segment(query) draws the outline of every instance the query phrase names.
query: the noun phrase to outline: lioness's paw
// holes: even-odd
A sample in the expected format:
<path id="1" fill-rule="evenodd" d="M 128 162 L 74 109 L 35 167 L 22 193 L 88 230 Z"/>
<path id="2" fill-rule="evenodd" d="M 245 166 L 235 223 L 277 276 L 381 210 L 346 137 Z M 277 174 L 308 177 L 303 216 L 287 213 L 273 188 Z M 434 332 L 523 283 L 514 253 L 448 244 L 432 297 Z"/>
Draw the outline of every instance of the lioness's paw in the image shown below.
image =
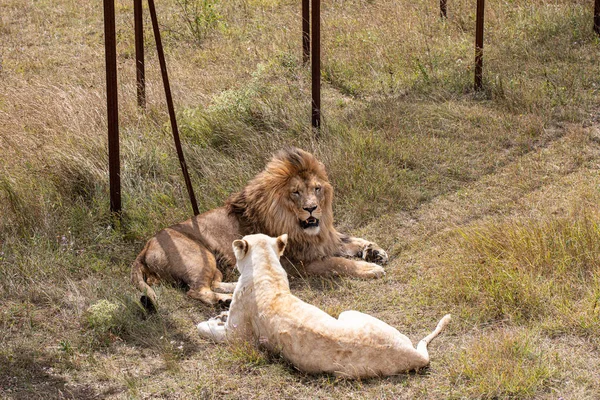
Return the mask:
<path id="1" fill-rule="evenodd" d="M 366 261 L 371 262 L 382 264 L 386 264 L 389 258 L 386 252 L 375 244 L 371 243 L 366 246 L 363 252 L 363 257 Z"/>
<path id="2" fill-rule="evenodd" d="M 222 321 L 215 319 L 209 319 L 211 320 L 200 322 L 197 326 L 200 335 L 205 338 L 214 339 L 214 333 L 216 329 L 220 326 L 224 326 L 224 323 Z"/>
<path id="3" fill-rule="evenodd" d="M 221 342 L 226 339 L 225 330 L 225 323 L 227 316 L 222 314 L 212 318 L 207 321 L 200 322 L 197 326 L 198 331 L 201 337 L 212 340 L 216 342 Z"/>
<path id="4" fill-rule="evenodd" d="M 374 279 L 383 277 L 385 274 L 384 268 L 379 265 L 373 263 L 367 262 L 360 262 L 360 277 L 367 279 Z"/>

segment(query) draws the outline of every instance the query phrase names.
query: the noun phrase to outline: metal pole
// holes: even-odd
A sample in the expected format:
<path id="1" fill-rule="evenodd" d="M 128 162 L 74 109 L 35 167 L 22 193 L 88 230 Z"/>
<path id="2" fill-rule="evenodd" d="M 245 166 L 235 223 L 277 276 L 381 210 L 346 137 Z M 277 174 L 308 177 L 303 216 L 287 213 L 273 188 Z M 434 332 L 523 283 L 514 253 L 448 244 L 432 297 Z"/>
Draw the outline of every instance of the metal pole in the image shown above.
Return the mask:
<path id="1" fill-rule="evenodd" d="M 303 64 L 308 64 L 310 57 L 310 4 L 310 0 L 302 0 L 302 36 L 303 60 Z"/>
<path id="2" fill-rule="evenodd" d="M 321 123 L 321 97 L 320 92 L 321 88 L 320 79 L 320 12 L 320 0 L 312 0 L 312 51 L 312 63 L 311 67 L 312 79 L 312 127 L 319 130 Z"/>
<path id="3" fill-rule="evenodd" d="M 447 0 L 440 0 L 440 16 L 443 18 L 447 18 Z"/>
<path id="4" fill-rule="evenodd" d="M 134 0 L 134 21 L 135 41 L 136 63 L 136 74 L 137 100 L 138 106 L 144 109 L 146 108 L 145 72 L 144 57 L 143 21 L 142 17 L 143 15 L 142 0 Z"/>
<path id="5" fill-rule="evenodd" d="M 600 35 L 600 0 L 595 0 L 594 15 L 594 32 L 599 35 Z"/>
<path id="6" fill-rule="evenodd" d="M 198 215 L 199 212 L 188 171 L 180 141 L 176 120 L 166 65 L 155 8 L 154 0 L 148 0 L 149 7 L 157 50 L 164 87 L 171 125 L 176 149 L 187 189 L 193 209 L 194 215 Z"/>
<path id="7" fill-rule="evenodd" d="M 475 90 L 481 90 L 482 88 L 483 47 L 484 16 L 485 0 L 477 0 L 476 25 L 476 33 L 475 56 L 475 73 L 474 86 Z"/>
<path id="8" fill-rule="evenodd" d="M 120 171 L 118 118 L 117 68 L 116 57 L 115 9 L 114 6 L 114 0 L 104 0 L 105 57 L 106 69 L 107 116 L 108 128 L 109 175 L 110 205 L 110 212 L 120 214 L 121 208 Z"/>

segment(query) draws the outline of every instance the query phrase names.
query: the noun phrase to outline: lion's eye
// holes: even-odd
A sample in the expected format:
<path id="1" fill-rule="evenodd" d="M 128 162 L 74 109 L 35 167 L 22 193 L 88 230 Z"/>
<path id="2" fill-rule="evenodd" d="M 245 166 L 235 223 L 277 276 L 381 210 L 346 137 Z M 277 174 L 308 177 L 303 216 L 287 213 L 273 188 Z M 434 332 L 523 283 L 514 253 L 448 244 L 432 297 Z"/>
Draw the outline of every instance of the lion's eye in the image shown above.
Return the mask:
<path id="1" fill-rule="evenodd" d="M 316 187 L 315 190 L 316 193 L 319 193 L 320 192 L 322 188 L 320 187 Z"/>
<path id="2" fill-rule="evenodd" d="M 292 191 L 292 196 L 299 196 L 300 194 L 300 192 L 298 191 L 294 191 L 293 193 Z"/>

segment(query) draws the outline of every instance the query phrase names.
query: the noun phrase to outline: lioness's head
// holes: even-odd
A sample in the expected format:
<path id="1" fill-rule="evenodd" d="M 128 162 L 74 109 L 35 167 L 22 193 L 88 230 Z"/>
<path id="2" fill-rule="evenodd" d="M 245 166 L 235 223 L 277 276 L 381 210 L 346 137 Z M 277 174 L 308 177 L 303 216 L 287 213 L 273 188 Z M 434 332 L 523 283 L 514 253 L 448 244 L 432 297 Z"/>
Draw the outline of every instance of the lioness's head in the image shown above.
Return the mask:
<path id="1" fill-rule="evenodd" d="M 288 235 L 284 234 L 276 238 L 275 238 L 262 234 L 245 235 L 242 239 L 233 241 L 232 246 L 236 259 L 239 261 L 244 259 L 250 250 L 250 248 L 260 248 L 264 251 L 269 251 L 269 248 L 273 250 L 278 257 L 282 256 L 285 250 L 286 244 L 287 246 Z"/>
<path id="2" fill-rule="evenodd" d="M 258 252 L 258 257 L 263 265 L 268 265 L 269 269 L 278 268 L 285 276 L 285 272 L 279 263 L 274 263 L 269 258 L 269 254 L 275 254 L 278 260 L 283 255 L 288 241 L 288 235 L 284 234 L 276 238 L 261 234 L 245 235 L 242 239 L 233 241 L 232 246 L 236 259 L 236 265 L 240 273 L 243 274 L 245 269 L 250 265 L 253 265 L 254 261 L 253 257 L 248 255 L 252 252 Z M 261 267 L 260 265 L 251 268 Z"/>

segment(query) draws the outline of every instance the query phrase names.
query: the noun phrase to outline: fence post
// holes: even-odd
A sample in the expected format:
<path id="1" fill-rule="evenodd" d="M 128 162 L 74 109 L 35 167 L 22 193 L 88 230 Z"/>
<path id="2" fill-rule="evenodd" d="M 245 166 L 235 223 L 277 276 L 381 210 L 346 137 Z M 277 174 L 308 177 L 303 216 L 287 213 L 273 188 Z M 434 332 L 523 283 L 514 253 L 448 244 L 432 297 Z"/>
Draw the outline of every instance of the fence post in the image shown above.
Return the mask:
<path id="1" fill-rule="evenodd" d="M 154 0 L 148 0 L 149 7 L 160 66 L 168 109 L 174 141 L 188 193 L 194 214 L 198 216 L 199 212 L 184 156 L 180 141 L 172 97 L 170 87 L 162 43 L 155 9 Z"/>
<path id="2" fill-rule="evenodd" d="M 106 67 L 106 84 L 107 106 L 108 140 L 109 166 L 110 211 L 120 215 L 121 207 L 120 172 L 119 147 L 118 111 L 116 48 L 115 13 L 114 0 L 104 0 L 103 4 L 104 8 L 105 59 Z"/>
<path id="3" fill-rule="evenodd" d="M 594 13 L 594 30 L 596 34 L 600 35 L 600 0 L 595 0 Z"/>
<path id="4" fill-rule="evenodd" d="M 303 55 L 302 59 L 304 64 L 308 64 L 310 57 L 310 11 L 309 7 L 310 0 L 302 0 L 302 41 Z"/>
<path id="5" fill-rule="evenodd" d="M 475 71 L 474 86 L 475 90 L 482 90 L 482 75 L 483 53 L 483 42 L 484 20 L 484 14 L 485 0 L 477 0 L 476 23 L 475 63 Z"/>
<path id="6" fill-rule="evenodd" d="M 447 18 L 447 0 L 440 0 L 440 14 L 441 18 Z"/>
<path id="7" fill-rule="evenodd" d="M 321 124 L 321 84 L 320 80 L 321 76 L 320 69 L 320 0 L 312 0 L 312 22 L 312 61 L 311 65 L 312 85 L 312 127 L 318 130 Z"/>
<path id="8" fill-rule="evenodd" d="M 136 74 L 137 102 L 139 107 L 145 109 L 146 107 L 145 73 L 144 56 L 143 17 L 142 0 L 134 0 L 134 21 L 135 43 Z"/>

